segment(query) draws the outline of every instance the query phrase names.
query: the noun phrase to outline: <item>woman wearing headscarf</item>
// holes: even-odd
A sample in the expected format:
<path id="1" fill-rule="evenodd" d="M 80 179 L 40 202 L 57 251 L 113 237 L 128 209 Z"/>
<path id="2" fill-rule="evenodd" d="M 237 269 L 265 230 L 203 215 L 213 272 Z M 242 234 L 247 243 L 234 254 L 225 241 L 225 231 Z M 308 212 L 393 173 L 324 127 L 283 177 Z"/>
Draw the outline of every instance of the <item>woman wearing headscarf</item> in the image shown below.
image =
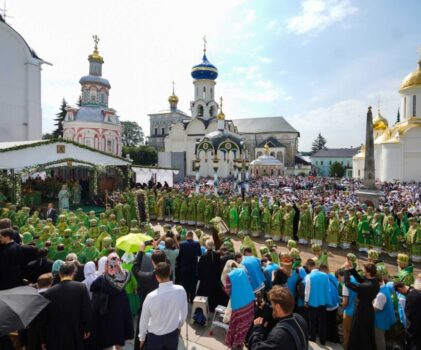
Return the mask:
<path id="1" fill-rule="evenodd" d="M 93 335 L 94 349 L 112 349 L 121 350 L 125 344 L 125 341 L 134 337 L 134 332 L 132 319 L 130 309 L 129 301 L 124 289 L 130 278 L 130 273 L 121 268 L 121 260 L 115 252 L 108 255 L 104 273 L 97 278 L 92 284 L 90 289 L 93 294 Z"/>
<path id="2" fill-rule="evenodd" d="M 61 266 L 64 264 L 64 261 L 60 260 L 56 260 L 53 264 L 51 272 L 52 272 L 53 276 L 53 281 L 52 285 L 55 285 L 59 283 L 60 281 L 59 271 Z"/>
<path id="3" fill-rule="evenodd" d="M 230 297 L 230 301 L 231 313 L 229 327 L 225 340 L 225 344 L 232 349 L 238 348 L 242 348 L 247 334 L 253 322 L 254 316 L 254 302 L 255 298 L 248 274 L 244 267 L 233 260 L 228 260 L 222 274 L 221 281 L 223 282 L 225 291 Z"/>
<path id="4" fill-rule="evenodd" d="M 98 277 L 96 273 L 96 267 L 94 262 L 90 261 L 84 265 L 84 274 L 85 280 L 84 278 L 83 282 L 86 286 L 88 291 L 89 291 L 91 299 L 92 299 L 92 293 L 90 292 L 90 288 L 92 284 L 96 279 Z"/>
<path id="5" fill-rule="evenodd" d="M 98 268 L 96 273 L 98 277 L 104 274 L 106 265 L 108 259 L 105 255 L 104 257 L 101 257 L 98 261 Z"/>

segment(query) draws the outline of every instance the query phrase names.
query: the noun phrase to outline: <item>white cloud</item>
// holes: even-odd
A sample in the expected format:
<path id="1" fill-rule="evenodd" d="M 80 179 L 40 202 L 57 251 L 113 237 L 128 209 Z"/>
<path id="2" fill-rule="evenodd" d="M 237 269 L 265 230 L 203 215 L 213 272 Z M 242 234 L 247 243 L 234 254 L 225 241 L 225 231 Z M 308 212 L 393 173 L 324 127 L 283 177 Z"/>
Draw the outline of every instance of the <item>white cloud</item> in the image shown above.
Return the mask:
<path id="1" fill-rule="evenodd" d="M 302 12 L 300 15 L 292 17 L 287 24 L 287 29 L 296 34 L 304 34 L 312 32 L 319 32 L 333 24 L 341 21 L 348 16 L 354 15 L 358 12 L 357 8 L 351 5 L 349 0 L 303 0 L 301 6 Z"/>
<path id="2" fill-rule="evenodd" d="M 273 59 L 272 59 L 268 57 L 259 57 L 259 61 L 266 64 L 273 62 Z"/>
<path id="3" fill-rule="evenodd" d="M 285 75 L 289 73 L 285 70 L 282 70 L 277 73 L 280 75 Z"/>
<path id="4" fill-rule="evenodd" d="M 276 20 L 271 20 L 266 24 L 266 28 L 270 31 L 276 34 L 280 34 L 282 29 L 282 28 L 278 21 Z"/>
<path id="5" fill-rule="evenodd" d="M 256 19 L 256 15 L 254 10 L 253 9 L 249 9 L 245 11 L 245 22 L 247 23 L 251 23 Z"/>
<path id="6" fill-rule="evenodd" d="M 238 66 L 233 68 L 233 70 L 237 73 L 244 74 L 244 78 L 248 80 L 254 80 L 260 78 L 261 75 L 260 74 L 259 67 L 256 65 L 253 65 L 249 66 Z"/>

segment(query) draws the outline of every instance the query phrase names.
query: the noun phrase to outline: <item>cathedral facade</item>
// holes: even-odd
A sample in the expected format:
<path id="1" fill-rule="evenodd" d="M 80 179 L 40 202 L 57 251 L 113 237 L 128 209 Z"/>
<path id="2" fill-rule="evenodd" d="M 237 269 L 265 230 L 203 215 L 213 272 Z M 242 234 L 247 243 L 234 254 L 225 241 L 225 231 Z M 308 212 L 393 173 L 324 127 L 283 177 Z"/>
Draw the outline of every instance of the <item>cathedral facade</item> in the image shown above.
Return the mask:
<path id="1" fill-rule="evenodd" d="M 0 142 L 41 140 L 42 136 L 41 84 L 41 66 L 46 63 L 49 64 L 40 58 L 19 33 L 6 23 L 0 14 L 0 41 L 1 45 L 0 66 Z"/>
<path id="2" fill-rule="evenodd" d="M 94 35 L 95 45 L 93 53 L 88 57 L 89 65 L 89 74 L 81 78 L 79 82 L 81 85 L 81 100 L 79 107 L 66 107 L 67 112 L 63 126 L 63 138 L 69 140 L 118 156 L 122 155 L 122 132 L 119 117 L 114 109 L 108 106 L 109 98 L 109 91 L 111 86 L 108 80 L 102 77 L 102 66 L 104 62 L 103 58 L 99 53 L 97 44 L 99 39 Z"/>
<path id="3" fill-rule="evenodd" d="M 219 104 L 216 99 L 216 80 L 218 76 L 218 69 L 208 60 L 205 48 L 201 63 L 192 67 L 191 75 L 193 79 L 194 99 L 190 103 L 191 116 L 177 109 L 177 105 L 172 100 L 178 102 L 178 98 L 174 93 L 169 98 L 170 110 L 149 114 L 151 126 L 149 144 L 158 149 L 159 153 L 159 166 L 179 169 L 178 181 L 185 176 L 192 176 L 196 174 L 196 164 L 200 164 L 200 176 L 214 176 L 212 161 L 204 157 L 204 153 L 197 152 L 197 147 L 205 138 L 213 140 L 216 134 L 230 135 L 230 139 L 235 143 L 241 142 L 244 147 L 243 157 L 245 162 L 250 162 L 263 154 L 264 147 L 267 143 L 272 151 L 271 155 L 276 157 L 285 167 L 285 173 L 294 173 L 299 133 L 282 117 L 227 119 L 222 111 L 222 98 Z M 215 150 L 218 160 L 218 176 L 225 177 L 233 175 L 236 167 L 237 155 L 233 152 L 221 152 Z M 209 153 L 207 157 L 216 155 Z"/>
<path id="4" fill-rule="evenodd" d="M 393 125 L 389 125 L 388 120 L 382 116 L 379 109 L 373 122 L 375 165 L 375 175 L 377 180 L 384 181 L 421 181 L 421 59 L 420 59 L 416 70 L 407 75 L 402 82 L 399 91 L 401 98 L 401 103 L 397 119 Z M 365 147 L 362 147 L 361 152 L 353 157 L 353 173 L 355 178 L 364 178 L 364 170 Z"/>

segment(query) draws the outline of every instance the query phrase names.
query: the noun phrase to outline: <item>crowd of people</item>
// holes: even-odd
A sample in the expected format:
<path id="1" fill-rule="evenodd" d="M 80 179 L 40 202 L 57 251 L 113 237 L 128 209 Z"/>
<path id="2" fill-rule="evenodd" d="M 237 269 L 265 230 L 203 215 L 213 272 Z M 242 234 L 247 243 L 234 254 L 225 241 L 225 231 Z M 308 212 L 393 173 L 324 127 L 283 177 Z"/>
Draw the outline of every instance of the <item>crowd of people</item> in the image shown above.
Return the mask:
<path id="1" fill-rule="evenodd" d="M 327 179 L 293 178 L 277 178 L 251 181 L 250 196 L 239 196 L 230 182 L 222 183 L 228 189 L 217 198 L 210 193 L 194 194 L 194 183 L 187 181 L 173 190 L 166 187 L 137 190 L 115 198 L 115 206 L 98 215 L 94 212 L 56 210 L 51 203 L 43 214 L 25 207 L 18 210 L 12 205 L 3 206 L 0 222 L 0 291 L 25 284 L 32 285 L 51 302 L 26 329 L 19 330 L 20 343 L 27 349 L 120 349 L 134 337 L 135 349 L 176 349 L 181 328 L 187 317 L 188 303 L 193 303 L 196 295 L 206 297 L 211 313 L 220 305 L 227 307 L 223 320 L 229 325 L 225 340 L 226 346 L 235 349 L 245 346 L 254 350 L 285 348 L 298 349 L 308 348 L 308 341 L 343 343 L 346 349 L 385 349 L 387 342 L 417 350 L 421 345 L 421 286 L 421 275 L 414 276 L 413 263 L 420 255 L 420 186 L 416 184 L 383 184 L 384 197 L 377 209 L 357 202 L 354 191 L 359 185 L 354 182 L 346 184 Z M 356 255 L 347 252 L 343 266 L 335 271 L 329 271 L 329 259 L 325 249 L 336 245 L 346 249 L 356 248 L 368 254 L 368 263 L 358 267 Z M 117 239 L 130 233 L 143 233 L 151 237 L 134 250 L 125 251 L 116 246 Z M 399 273 L 391 277 L 380 257 L 383 252 L 396 257 Z M 299 246 L 311 243 L 314 258 L 302 261 Z M 251 237 L 266 237 L 265 245 L 258 250 Z M 281 240 L 287 242 L 288 252 L 280 254 L 276 242 Z M 155 229 L 147 220 L 157 220 L 164 228 L 164 232 Z M 242 240 L 241 249 L 234 249 L 233 237 Z M 227 226 L 215 226 L 215 217 L 220 217 Z M 8 338 L 1 337 L 0 344 L 7 350 Z M 194 313 L 193 318 L 197 321 L 203 320 L 203 315 Z M 342 328 L 342 338 L 338 331 L 338 317 Z M 213 230 L 201 230 L 202 226 Z"/>

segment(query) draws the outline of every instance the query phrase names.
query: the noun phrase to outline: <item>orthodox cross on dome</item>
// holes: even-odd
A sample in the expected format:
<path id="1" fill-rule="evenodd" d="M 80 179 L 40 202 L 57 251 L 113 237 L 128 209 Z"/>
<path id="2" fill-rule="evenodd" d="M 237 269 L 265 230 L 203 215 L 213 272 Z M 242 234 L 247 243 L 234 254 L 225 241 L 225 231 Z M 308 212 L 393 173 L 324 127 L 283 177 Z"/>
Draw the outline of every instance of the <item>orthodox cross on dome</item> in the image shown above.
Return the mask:
<path id="1" fill-rule="evenodd" d="M 172 92 L 173 96 L 175 92 L 175 83 L 176 82 L 172 81 Z"/>
<path id="2" fill-rule="evenodd" d="M 378 112 L 380 112 L 380 96 L 378 96 L 377 101 L 378 108 Z"/>
<path id="3" fill-rule="evenodd" d="M 100 39 L 97 34 L 93 35 L 92 37 L 95 43 L 94 50 L 97 51 L 98 51 L 98 44 L 100 40 Z"/>
<path id="4" fill-rule="evenodd" d="M 222 113 L 223 102 L 223 98 L 221 95 L 220 100 L 220 102 L 219 106 Z"/>
<path id="5" fill-rule="evenodd" d="M 418 52 L 419 58 L 421 61 L 421 45 L 418 46 Z"/>
<path id="6" fill-rule="evenodd" d="M 206 34 L 203 38 L 204 48 L 203 50 L 205 54 L 206 52 L 207 41 Z"/>

